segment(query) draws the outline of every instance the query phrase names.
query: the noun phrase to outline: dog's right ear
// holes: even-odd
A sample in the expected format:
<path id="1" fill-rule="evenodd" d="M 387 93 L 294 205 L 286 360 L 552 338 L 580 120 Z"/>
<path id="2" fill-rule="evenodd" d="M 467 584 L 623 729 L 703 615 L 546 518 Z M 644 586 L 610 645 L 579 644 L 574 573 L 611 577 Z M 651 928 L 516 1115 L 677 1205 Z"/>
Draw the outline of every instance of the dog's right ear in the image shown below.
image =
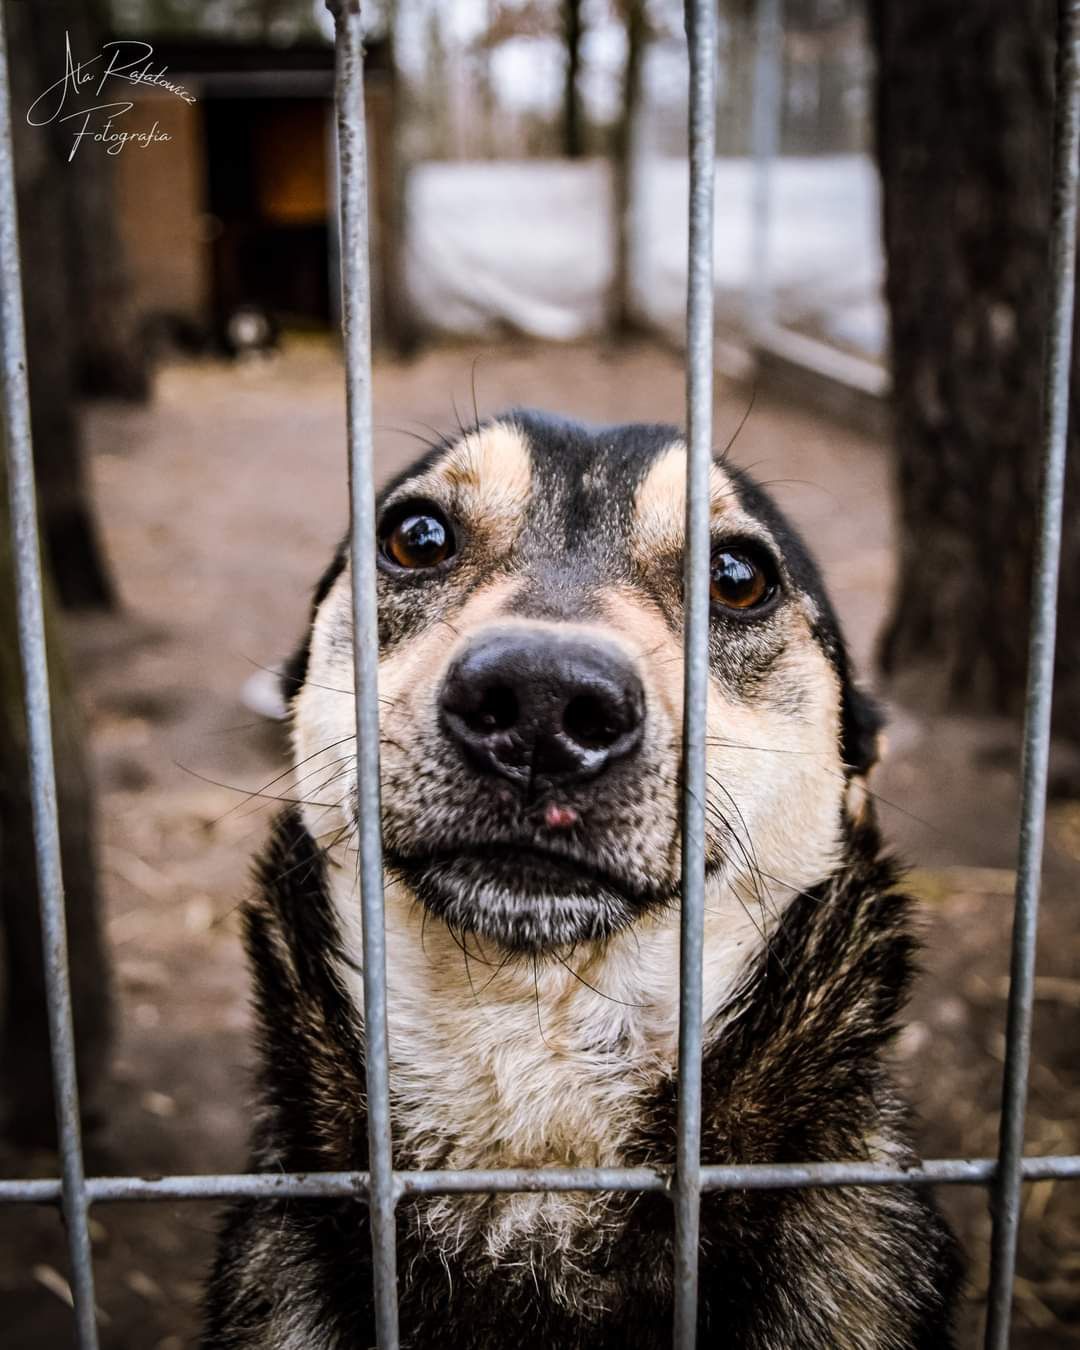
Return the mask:
<path id="1" fill-rule="evenodd" d="M 848 818 L 856 827 L 865 823 L 873 816 L 873 796 L 868 786 L 868 774 L 884 753 L 884 732 L 885 716 L 878 702 L 849 677 L 845 682 L 841 710 L 841 743 L 844 774 L 847 780 L 844 803 Z"/>
<path id="2" fill-rule="evenodd" d="M 877 700 L 848 678 L 843 691 L 841 715 L 841 752 L 845 772 L 857 776 L 865 776 L 879 760 L 882 751 L 885 716 Z"/>
<path id="3" fill-rule="evenodd" d="M 291 706 L 293 700 L 305 681 L 309 662 L 311 631 L 317 611 L 346 566 L 348 546 L 348 535 L 340 543 L 330 564 L 320 578 L 313 593 L 308 626 L 301 642 L 280 669 L 279 679 L 282 696 L 287 706 Z"/>

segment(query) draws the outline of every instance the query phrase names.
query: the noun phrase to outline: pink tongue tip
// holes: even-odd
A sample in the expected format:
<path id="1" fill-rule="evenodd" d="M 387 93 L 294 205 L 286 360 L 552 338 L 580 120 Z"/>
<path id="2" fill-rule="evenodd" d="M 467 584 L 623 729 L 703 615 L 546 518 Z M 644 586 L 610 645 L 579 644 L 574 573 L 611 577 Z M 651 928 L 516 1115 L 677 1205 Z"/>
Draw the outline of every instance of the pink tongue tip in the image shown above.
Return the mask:
<path id="1" fill-rule="evenodd" d="M 570 827 L 578 821 L 578 814 L 573 808 L 559 805 L 550 801 L 546 806 L 544 819 L 546 826 L 550 829 L 564 829 Z"/>

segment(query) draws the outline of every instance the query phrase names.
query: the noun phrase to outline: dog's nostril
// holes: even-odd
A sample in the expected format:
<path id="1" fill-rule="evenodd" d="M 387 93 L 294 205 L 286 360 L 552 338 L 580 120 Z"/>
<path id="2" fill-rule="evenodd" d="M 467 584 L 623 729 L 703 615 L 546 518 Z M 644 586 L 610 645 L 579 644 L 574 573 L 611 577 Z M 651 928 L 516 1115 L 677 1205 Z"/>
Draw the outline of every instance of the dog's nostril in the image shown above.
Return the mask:
<path id="1" fill-rule="evenodd" d="M 604 639 L 514 628 L 479 634 L 456 658 L 448 670 L 439 695 L 440 729 L 473 769 L 487 775 L 499 775 L 531 790 L 534 785 L 564 784 L 596 777 L 610 766 L 635 754 L 641 743 L 645 716 L 643 687 L 631 661 Z"/>
<path id="2" fill-rule="evenodd" d="M 464 720 L 470 729 L 475 732 L 488 734 L 508 730 L 518 723 L 520 712 L 518 701 L 512 689 L 504 686 L 494 686 L 487 689 L 478 705 L 465 715 Z"/>
<path id="3" fill-rule="evenodd" d="M 563 712 L 563 729 L 578 744 L 589 749 L 605 749 L 613 744 L 623 732 L 617 712 L 610 702 L 591 694 L 582 694 L 574 697 L 568 702 Z"/>

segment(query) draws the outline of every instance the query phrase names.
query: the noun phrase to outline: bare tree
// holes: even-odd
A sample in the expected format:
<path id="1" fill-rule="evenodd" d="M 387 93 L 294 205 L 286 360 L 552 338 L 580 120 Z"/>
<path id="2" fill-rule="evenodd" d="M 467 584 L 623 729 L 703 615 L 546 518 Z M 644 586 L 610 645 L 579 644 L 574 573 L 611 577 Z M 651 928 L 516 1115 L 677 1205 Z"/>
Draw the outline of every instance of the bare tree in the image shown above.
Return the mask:
<path id="1" fill-rule="evenodd" d="M 638 327 L 632 301 L 632 215 L 634 187 L 635 135 L 642 90 L 642 69 L 647 32 L 646 0 L 618 0 L 618 7 L 626 32 L 626 57 L 624 66 L 621 105 L 614 131 L 612 150 L 613 206 L 615 235 L 614 266 L 609 311 L 609 327 L 613 333 L 624 335 L 632 332 Z"/>
<path id="2" fill-rule="evenodd" d="M 579 82 L 581 62 L 581 45 L 583 33 L 582 10 L 582 0 L 562 0 L 563 22 L 563 38 L 566 58 L 564 72 L 563 101 L 563 153 L 567 158 L 576 159 L 583 157 L 585 153 L 584 123 Z"/>
<path id="3" fill-rule="evenodd" d="M 415 349 L 418 339 L 418 322 L 410 301 L 405 278 L 405 243 L 407 236 L 407 161 L 404 149 L 407 90 L 396 60 L 396 0 L 387 0 L 383 7 L 381 40 L 369 47 L 368 66 L 371 75 L 365 95 L 370 123 L 372 197 L 374 210 L 374 233 L 378 263 L 374 292 L 372 321 L 374 339 L 405 355 Z"/>

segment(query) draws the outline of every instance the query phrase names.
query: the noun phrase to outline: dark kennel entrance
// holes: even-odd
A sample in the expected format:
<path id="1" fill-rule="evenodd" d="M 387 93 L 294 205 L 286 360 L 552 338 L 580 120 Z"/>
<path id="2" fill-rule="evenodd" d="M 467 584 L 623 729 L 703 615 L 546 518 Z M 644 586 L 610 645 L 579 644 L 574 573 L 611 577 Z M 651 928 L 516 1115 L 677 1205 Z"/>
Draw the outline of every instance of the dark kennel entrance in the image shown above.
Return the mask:
<path id="1" fill-rule="evenodd" d="M 334 211 L 329 160 L 332 143 L 332 105 L 320 98 L 222 97 L 206 101 L 207 206 L 212 221 L 211 266 L 214 327 L 224 333 L 230 316 L 243 306 L 266 312 L 274 324 L 329 326 L 332 320 L 330 300 L 330 215 Z"/>

